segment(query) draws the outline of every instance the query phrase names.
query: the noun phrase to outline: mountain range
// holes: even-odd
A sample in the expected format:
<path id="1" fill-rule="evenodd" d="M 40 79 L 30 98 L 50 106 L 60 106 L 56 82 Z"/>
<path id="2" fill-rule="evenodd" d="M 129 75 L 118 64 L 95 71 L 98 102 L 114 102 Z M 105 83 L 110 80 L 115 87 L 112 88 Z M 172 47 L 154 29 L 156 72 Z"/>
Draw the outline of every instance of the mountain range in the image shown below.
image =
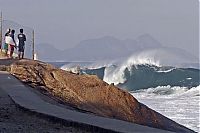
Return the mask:
<path id="1" fill-rule="evenodd" d="M 162 45 L 152 37 L 147 34 L 145 34 L 140 36 L 135 40 L 131 39 L 121 40 L 111 36 L 105 36 L 101 38 L 95 39 L 91 39 L 82 41 L 77 45 L 74 47 L 69 49 L 63 50 L 56 49 L 53 45 L 47 44 L 37 44 L 36 49 L 37 53 L 40 60 L 51 61 L 56 61 L 60 60 L 65 61 L 90 61 L 115 59 L 120 58 L 127 57 L 134 53 L 134 52 L 139 51 L 144 49 L 162 47 Z"/>
<path id="2" fill-rule="evenodd" d="M 106 36 L 99 38 L 95 39 L 91 39 L 82 41 L 78 44 L 72 48 L 67 49 L 63 50 L 56 49 L 53 45 L 47 44 L 38 44 L 36 47 L 37 54 L 40 60 L 49 61 L 91 61 L 110 60 L 117 59 L 121 58 L 128 57 L 137 52 L 144 51 L 144 50 L 153 49 L 164 48 L 161 43 L 148 34 L 145 34 L 140 36 L 135 39 L 129 39 L 121 40 L 111 36 Z M 180 53 L 182 53 L 186 54 L 188 53 L 183 50 L 179 49 Z"/>

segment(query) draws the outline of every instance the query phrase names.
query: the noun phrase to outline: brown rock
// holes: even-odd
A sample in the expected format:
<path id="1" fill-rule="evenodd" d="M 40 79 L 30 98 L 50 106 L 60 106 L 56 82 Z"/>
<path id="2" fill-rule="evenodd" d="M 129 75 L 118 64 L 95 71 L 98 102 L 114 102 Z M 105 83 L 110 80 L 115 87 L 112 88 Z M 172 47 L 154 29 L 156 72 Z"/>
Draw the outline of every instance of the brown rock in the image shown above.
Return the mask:
<path id="1" fill-rule="evenodd" d="M 180 125 L 149 108 L 143 104 L 139 103 L 133 96 L 126 91 L 120 89 L 113 85 L 109 85 L 100 79 L 96 76 L 92 75 L 79 75 L 64 71 L 65 70 L 58 69 L 53 66 L 43 62 L 27 60 L 20 60 L 11 64 L 11 73 L 24 82 L 33 84 L 37 86 L 45 86 L 45 89 L 51 94 L 61 99 L 67 103 L 79 109 L 94 113 L 95 114 L 101 116 L 118 119 L 135 123 L 148 126 L 167 130 L 179 132 L 191 132 L 190 130 Z"/>

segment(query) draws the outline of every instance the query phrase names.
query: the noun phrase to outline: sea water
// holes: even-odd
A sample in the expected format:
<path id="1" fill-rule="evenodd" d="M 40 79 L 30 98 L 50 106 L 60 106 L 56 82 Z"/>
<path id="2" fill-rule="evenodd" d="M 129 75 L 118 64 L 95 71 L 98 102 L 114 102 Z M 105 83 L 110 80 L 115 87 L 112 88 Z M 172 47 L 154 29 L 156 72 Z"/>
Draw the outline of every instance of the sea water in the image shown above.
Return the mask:
<path id="1" fill-rule="evenodd" d="M 139 102 L 143 103 L 149 107 L 169 118 L 180 124 L 181 124 L 197 132 L 200 132 L 199 127 L 200 129 L 200 115 L 199 117 L 200 111 L 200 105 L 199 100 L 200 102 L 200 96 L 199 92 L 200 90 L 200 86 L 190 88 L 186 87 L 181 87 L 177 86 L 173 87 L 169 86 L 159 86 L 155 88 L 150 88 L 137 91 L 132 91 L 131 93 Z"/>

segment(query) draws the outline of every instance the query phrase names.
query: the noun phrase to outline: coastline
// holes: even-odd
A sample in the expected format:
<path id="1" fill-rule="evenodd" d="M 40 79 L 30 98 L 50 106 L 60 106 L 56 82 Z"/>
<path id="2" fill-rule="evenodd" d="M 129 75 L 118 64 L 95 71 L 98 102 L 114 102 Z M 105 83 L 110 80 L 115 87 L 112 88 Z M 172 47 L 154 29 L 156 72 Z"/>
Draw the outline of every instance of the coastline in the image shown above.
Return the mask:
<path id="1" fill-rule="evenodd" d="M 48 98 L 46 99 L 48 102 L 49 98 L 48 95 L 47 95 Z M 76 108 L 72 108 L 69 106 L 72 110 Z M 32 91 L 35 91 L 35 90 L 32 90 Z M 62 103 L 61 106 L 63 106 Z M 55 102 L 54 100 L 53 102 Z M 57 104 L 56 102 L 55 104 Z M 94 129 L 97 130 L 97 129 Z M 1 64 L 1 63 L 0 63 Z M 35 92 L 34 92 L 35 93 Z M 38 93 L 38 92 L 37 93 Z M 40 92 L 39 92 L 40 93 Z M 38 95 L 38 94 L 37 94 Z M 42 96 L 43 97 L 43 96 Z M 58 101 L 57 101 L 58 102 Z M 143 129 L 144 130 L 144 129 Z M 156 129 L 155 129 L 156 130 Z M 166 131 L 167 132 L 167 131 Z"/>

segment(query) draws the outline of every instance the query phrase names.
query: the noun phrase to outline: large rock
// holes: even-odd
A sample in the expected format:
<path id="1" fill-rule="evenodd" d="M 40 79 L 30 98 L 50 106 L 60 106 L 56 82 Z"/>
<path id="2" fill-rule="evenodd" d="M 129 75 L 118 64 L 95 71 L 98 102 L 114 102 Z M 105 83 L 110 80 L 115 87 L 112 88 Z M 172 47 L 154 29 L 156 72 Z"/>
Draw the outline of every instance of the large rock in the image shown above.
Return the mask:
<path id="1" fill-rule="evenodd" d="M 192 131 L 180 125 L 160 114 L 144 105 L 140 103 L 130 94 L 126 91 L 120 89 L 113 85 L 109 85 L 100 79 L 96 76 L 90 75 L 79 75 L 64 71 L 65 70 L 58 69 L 51 65 L 41 62 L 37 61 L 25 60 L 19 60 L 11 65 L 11 73 L 24 82 L 29 83 L 36 86 L 45 86 L 45 89 L 51 94 L 61 99 L 72 106 L 82 110 L 90 112 L 95 114 L 101 116 L 118 119 L 135 123 L 148 126 L 167 130 L 179 132 L 192 132 Z"/>

